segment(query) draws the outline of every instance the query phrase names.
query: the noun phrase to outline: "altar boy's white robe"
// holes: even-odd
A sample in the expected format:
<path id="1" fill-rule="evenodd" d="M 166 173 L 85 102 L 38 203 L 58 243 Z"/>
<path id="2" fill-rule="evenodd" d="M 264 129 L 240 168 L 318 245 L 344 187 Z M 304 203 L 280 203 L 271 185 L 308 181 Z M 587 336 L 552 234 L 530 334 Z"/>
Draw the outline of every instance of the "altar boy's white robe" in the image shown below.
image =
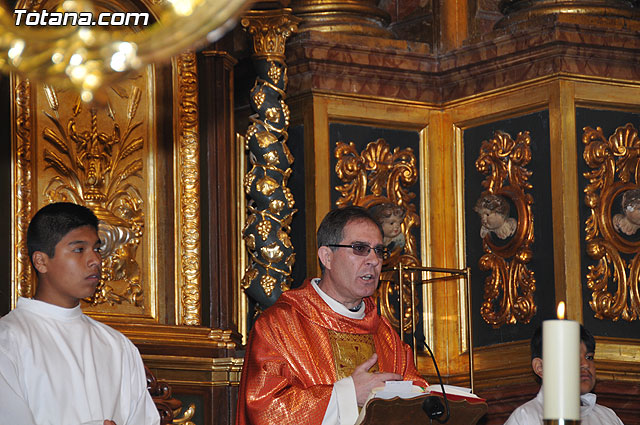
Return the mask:
<path id="1" fill-rule="evenodd" d="M 26 425 L 102 425 L 105 419 L 112 420 L 118 425 L 159 425 L 159 414 L 146 387 L 146 377 L 143 364 L 137 348 L 121 333 L 83 314 L 79 306 L 70 309 L 27 298 L 19 298 L 17 308 L 0 319 L 0 419 L 0 423 Z"/>

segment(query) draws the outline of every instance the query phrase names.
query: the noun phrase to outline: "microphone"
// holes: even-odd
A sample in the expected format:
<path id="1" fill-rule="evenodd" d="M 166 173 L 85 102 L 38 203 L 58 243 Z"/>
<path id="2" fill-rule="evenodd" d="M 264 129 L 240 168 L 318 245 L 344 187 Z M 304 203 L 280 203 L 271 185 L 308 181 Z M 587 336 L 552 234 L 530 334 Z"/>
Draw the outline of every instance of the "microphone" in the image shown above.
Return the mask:
<path id="1" fill-rule="evenodd" d="M 443 383 L 433 352 L 423 339 L 422 344 L 426 347 L 432 358 L 434 365 L 442 391 L 445 405 L 444 407 L 438 396 L 432 395 L 426 397 L 422 404 L 422 408 L 423 410 L 431 420 L 435 420 L 440 423 L 446 423 L 450 417 L 450 409 Z M 440 418 L 446 413 L 444 419 Z"/>
<path id="2" fill-rule="evenodd" d="M 427 415 L 430 419 L 436 419 L 440 417 L 444 414 L 444 406 L 441 401 L 439 397 L 433 395 L 429 395 L 431 396 L 426 397 L 422 404 L 422 409 Z"/>

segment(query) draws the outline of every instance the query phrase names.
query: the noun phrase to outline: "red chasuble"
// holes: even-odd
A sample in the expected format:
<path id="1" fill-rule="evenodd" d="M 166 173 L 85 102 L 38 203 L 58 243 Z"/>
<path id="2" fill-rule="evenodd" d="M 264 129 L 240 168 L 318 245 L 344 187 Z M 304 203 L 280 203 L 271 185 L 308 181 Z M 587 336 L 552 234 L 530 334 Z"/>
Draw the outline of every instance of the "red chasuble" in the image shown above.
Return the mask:
<path id="1" fill-rule="evenodd" d="M 300 288 L 283 293 L 275 304 L 263 312 L 256 321 L 249 337 L 240 386 L 236 421 L 236 425 L 255 424 L 321 424 L 332 393 L 333 385 L 336 381 L 352 374 L 355 367 L 369 358 L 375 351 L 378 355 L 377 371 L 402 374 L 405 380 L 414 380 L 418 385 L 426 386 L 426 381 L 416 372 L 410 347 L 402 342 L 388 321 L 378 315 L 374 301 L 369 298 L 365 299 L 365 316 L 362 320 L 348 318 L 335 312 L 326 304 L 307 280 Z"/>

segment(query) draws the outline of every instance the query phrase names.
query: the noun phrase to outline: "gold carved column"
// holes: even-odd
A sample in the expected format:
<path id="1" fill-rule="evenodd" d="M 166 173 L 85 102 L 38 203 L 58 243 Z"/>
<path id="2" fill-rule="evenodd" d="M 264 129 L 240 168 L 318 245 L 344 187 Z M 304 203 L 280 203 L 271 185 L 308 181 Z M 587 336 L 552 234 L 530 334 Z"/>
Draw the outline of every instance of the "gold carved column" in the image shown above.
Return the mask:
<path id="1" fill-rule="evenodd" d="M 295 212 L 293 195 L 287 185 L 293 158 L 286 144 L 290 117 L 289 109 L 284 101 L 287 82 L 287 72 L 284 53 L 286 40 L 297 28 L 300 19 L 292 16 L 290 8 L 264 11 L 253 11 L 243 17 L 241 23 L 253 38 L 253 60 L 257 76 L 250 95 L 251 108 L 255 112 L 250 118 L 251 123 L 246 134 L 247 145 L 252 169 L 244 176 L 244 189 L 249 198 L 247 206 L 248 214 L 243 234 L 250 260 L 242 282 L 244 290 L 258 305 L 259 310 L 272 304 L 288 286 L 295 255 L 289 236 L 291 220 Z"/>

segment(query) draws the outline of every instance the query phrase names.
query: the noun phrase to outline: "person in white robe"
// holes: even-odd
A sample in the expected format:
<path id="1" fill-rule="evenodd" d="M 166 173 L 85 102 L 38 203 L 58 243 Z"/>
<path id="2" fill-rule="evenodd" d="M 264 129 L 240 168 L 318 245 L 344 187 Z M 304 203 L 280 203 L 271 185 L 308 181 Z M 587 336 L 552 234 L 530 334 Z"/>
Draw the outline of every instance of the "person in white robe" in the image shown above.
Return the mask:
<path id="1" fill-rule="evenodd" d="M 592 334 L 581 324 L 580 370 L 580 389 L 581 393 L 580 402 L 581 425 L 623 425 L 623 423 L 613 410 L 607 407 L 596 403 L 597 396 L 591 392 L 596 384 L 596 372 L 594 358 L 596 342 Z M 543 392 L 541 388 L 536 397 L 528 402 L 516 408 L 504 425 L 543 425 Z M 542 379 L 543 373 L 542 350 L 542 330 L 539 326 L 531 340 L 531 347 L 532 367 L 535 374 Z"/>
<path id="2" fill-rule="evenodd" d="M 88 208 L 68 203 L 55 203 L 42 208 L 32 219 L 27 234 L 29 255 L 38 279 L 36 292 L 33 299 L 19 298 L 15 309 L 0 319 L 0 416 L 2 423 L 28 425 L 158 425 L 160 421 L 159 413 L 147 389 L 145 370 L 138 350 L 123 334 L 83 314 L 79 300 L 92 296 L 100 279 L 101 260 L 99 249 L 101 244 L 97 233 L 98 219 Z"/>

